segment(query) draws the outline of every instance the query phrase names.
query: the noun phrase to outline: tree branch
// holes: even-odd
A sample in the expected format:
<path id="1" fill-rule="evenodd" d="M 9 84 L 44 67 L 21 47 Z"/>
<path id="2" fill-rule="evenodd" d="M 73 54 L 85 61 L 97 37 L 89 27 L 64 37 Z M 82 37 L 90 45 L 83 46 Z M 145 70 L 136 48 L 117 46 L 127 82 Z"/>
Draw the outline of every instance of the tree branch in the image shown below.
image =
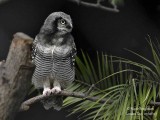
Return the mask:
<path id="1" fill-rule="evenodd" d="M 79 0 L 68 0 L 70 1 L 78 4 L 79 5 L 83 5 L 83 6 L 96 8 L 107 11 L 114 12 L 119 12 L 119 10 L 118 10 L 116 5 L 113 6 L 113 8 L 108 7 L 100 4 L 101 0 L 97 0 L 97 3 L 91 3 Z"/>
<path id="2" fill-rule="evenodd" d="M 160 102 L 156 102 L 152 101 L 148 104 L 150 105 L 155 106 L 160 106 Z"/>
<path id="3" fill-rule="evenodd" d="M 20 111 L 25 111 L 29 109 L 31 105 L 42 100 L 50 97 L 54 95 L 62 96 L 71 97 L 82 98 L 82 100 L 89 100 L 95 102 L 100 98 L 93 96 L 89 96 L 83 93 L 77 92 L 73 92 L 62 90 L 64 91 L 60 91 L 62 92 L 58 94 L 54 94 L 54 93 L 48 96 L 43 95 L 39 95 L 34 97 L 27 100 L 21 104 Z M 99 103 L 103 103 L 107 100 L 105 99 L 103 99 L 99 101 Z"/>
<path id="4" fill-rule="evenodd" d="M 97 0 L 97 3 L 91 3 L 79 0 L 68 0 L 70 1 L 78 4 L 79 5 L 83 5 L 83 6 L 96 8 L 107 11 L 114 12 L 119 12 L 118 8 L 117 10 L 117 5 L 113 4 L 110 4 L 114 7 L 113 8 L 102 5 L 101 6 L 101 1 L 103 0 Z M 12 0 L 0 0 L 0 4 L 2 4 L 10 1 Z"/>
<path id="5" fill-rule="evenodd" d="M 83 100 L 88 100 L 93 102 L 97 102 L 97 101 L 102 104 L 106 102 L 107 98 L 105 98 L 101 99 L 100 101 L 98 96 L 89 96 L 90 92 L 93 90 L 94 86 L 95 85 L 92 85 L 87 92 L 87 93 L 74 92 L 68 91 L 65 90 L 61 91 L 62 92 L 58 94 L 54 93 L 48 96 L 43 95 L 39 95 L 34 97 L 27 100 L 22 103 L 19 112 L 20 110 L 20 112 L 29 110 L 30 106 L 35 103 L 53 96 L 57 96 L 55 95 L 62 96 L 70 97 L 81 98 Z M 155 102 L 151 101 L 149 105 L 160 106 L 160 102 Z M 110 103 L 114 102 L 112 101 L 112 100 L 108 102 Z"/>

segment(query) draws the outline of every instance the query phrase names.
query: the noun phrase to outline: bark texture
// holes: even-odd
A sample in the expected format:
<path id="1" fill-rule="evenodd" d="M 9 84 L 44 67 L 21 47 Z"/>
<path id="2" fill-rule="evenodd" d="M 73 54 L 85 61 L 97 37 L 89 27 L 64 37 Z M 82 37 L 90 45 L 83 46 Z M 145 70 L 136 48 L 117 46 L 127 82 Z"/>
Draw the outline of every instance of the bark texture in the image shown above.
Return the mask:
<path id="1" fill-rule="evenodd" d="M 13 120 L 15 115 L 19 110 L 20 106 L 24 99 L 27 94 L 28 91 L 31 86 L 31 78 L 34 70 L 34 66 L 35 65 L 31 64 L 31 56 L 30 58 L 31 52 L 31 46 L 33 39 L 26 35 L 22 33 L 16 33 L 12 41 L 6 61 L 1 61 L 0 64 L 0 120 Z"/>

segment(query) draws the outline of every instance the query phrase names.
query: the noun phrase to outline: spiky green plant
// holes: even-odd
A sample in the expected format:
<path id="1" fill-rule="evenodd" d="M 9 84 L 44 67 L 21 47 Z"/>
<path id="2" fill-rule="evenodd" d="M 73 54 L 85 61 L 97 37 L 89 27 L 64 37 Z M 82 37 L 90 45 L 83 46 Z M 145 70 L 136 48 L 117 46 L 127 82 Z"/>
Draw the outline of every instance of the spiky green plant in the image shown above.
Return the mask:
<path id="1" fill-rule="evenodd" d="M 154 60 L 151 61 L 144 57 L 132 51 L 128 50 L 149 64 L 146 64 L 135 62 L 127 59 L 104 55 L 105 54 L 100 55 L 97 52 L 97 64 L 93 63 L 89 55 L 82 52 L 83 59 L 76 58 L 77 67 L 76 72 L 76 81 L 68 89 L 73 91 L 82 92 L 86 92 L 93 83 L 96 87 L 88 96 L 95 96 L 99 98 L 96 102 L 89 101 L 84 99 L 68 97 L 64 100 L 64 107 L 72 106 L 70 113 L 70 115 L 77 113 L 81 114 L 78 117 L 84 120 L 158 120 L 160 113 L 159 107 L 157 107 L 152 103 L 159 99 L 160 93 L 159 79 L 160 77 L 160 61 L 158 49 L 154 45 L 150 40 L 149 42 L 150 46 Z M 106 101 L 103 103 L 99 103 L 102 99 Z"/>

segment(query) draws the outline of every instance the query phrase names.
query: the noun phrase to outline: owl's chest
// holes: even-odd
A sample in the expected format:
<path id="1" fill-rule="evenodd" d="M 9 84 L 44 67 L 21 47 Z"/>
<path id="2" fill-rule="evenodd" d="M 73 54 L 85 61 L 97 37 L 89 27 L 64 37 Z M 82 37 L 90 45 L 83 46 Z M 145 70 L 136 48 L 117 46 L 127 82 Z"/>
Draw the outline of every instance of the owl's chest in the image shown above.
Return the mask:
<path id="1" fill-rule="evenodd" d="M 68 52 L 69 54 L 71 50 L 71 46 L 67 44 L 67 42 L 63 39 L 65 38 L 59 38 L 57 39 L 53 39 L 54 43 L 52 47 L 52 54 L 56 54 L 61 55 L 63 56 L 68 54 Z"/>
<path id="2" fill-rule="evenodd" d="M 71 47 L 70 46 L 66 44 L 62 45 L 56 44 L 57 45 L 52 45 L 48 46 L 50 45 L 46 46 L 48 45 L 44 46 L 38 45 L 37 48 L 42 57 L 46 57 L 50 58 L 51 57 L 56 56 L 59 57 L 57 56 L 62 57 L 60 56 L 64 57 L 68 55 L 68 53 L 69 55 L 71 51 Z"/>
<path id="3" fill-rule="evenodd" d="M 69 54 L 71 50 L 70 46 L 66 45 L 58 46 L 60 45 L 55 45 L 52 50 L 52 54 L 55 54 L 61 56 L 65 56 Z"/>

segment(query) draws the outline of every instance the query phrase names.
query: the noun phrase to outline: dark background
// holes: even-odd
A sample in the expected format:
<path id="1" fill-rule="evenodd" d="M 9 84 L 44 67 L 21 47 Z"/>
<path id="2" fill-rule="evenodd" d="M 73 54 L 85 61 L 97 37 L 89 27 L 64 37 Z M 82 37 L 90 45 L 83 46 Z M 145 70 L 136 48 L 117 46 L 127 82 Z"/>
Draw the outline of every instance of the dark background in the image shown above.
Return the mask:
<path id="1" fill-rule="evenodd" d="M 103 51 L 108 54 L 115 55 L 132 59 L 137 60 L 134 56 L 123 49 L 123 48 L 127 48 L 145 56 L 149 58 L 151 57 L 148 48 L 146 39 L 149 34 L 153 40 L 160 39 L 160 2 L 157 0 L 125 0 L 124 6 L 119 6 L 120 12 L 118 13 L 114 13 L 93 8 L 88 8 L 83 6 L 79 6 L 75 3 L 69 2 L 66 0 L 13 0 L 4 4 L 0 5 L 0 60 L 5 59 L 13 36 L 17 32 L 23 32 L 33 37 L 37 34 L 46 17 L 51 13 L 57 11 L 62 11 L 70 14 L 73 20 L 74 28 L 72 33 L 75 39 L 78 50 L 82 49 L 90 53 L 95 53 L 95 51 Z M 40 103 L 32 106 L 30 110 L 26 112 L 20 113 L 17 115 L 15 120 L 52 120 L 75 120 L 77 117 L 71 117 L 65 118 L 65 115 L 67 115 L 67 109 L 62 110 L 61 112 L 57 112 L 53 110 L 45 111 Z"/>

